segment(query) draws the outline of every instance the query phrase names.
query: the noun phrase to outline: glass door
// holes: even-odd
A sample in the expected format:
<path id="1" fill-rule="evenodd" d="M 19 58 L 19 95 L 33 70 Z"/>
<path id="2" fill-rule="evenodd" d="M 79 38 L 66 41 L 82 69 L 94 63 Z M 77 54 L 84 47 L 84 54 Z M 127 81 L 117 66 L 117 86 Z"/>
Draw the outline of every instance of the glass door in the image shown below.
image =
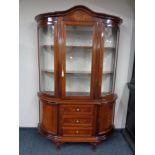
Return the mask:
<path id="1" fill-rule="evenodd" d="M 93 58 L 93 42 L 94 28 L 91 24 L 91 26 L 83 25 L 66 25 L 65 28 L 65 53 L 64 60 L 65 58 L 64 65 L 64 73 L 62 71 L 62 74 L 64 74 L 64 89 L 63 95 L 68 97 L 71 96 L 81 96 L 90 97 L 91 93 L 92 82 L 92 78 Z"/>
<path id="2" fill-rule="evenodd" d="M 55 55 L 54 44 L 54 25 L 46 25 L 48 26 L 44 26 L 38 27 L 39 45 L 39 59 L 40 77 L 40 91 L 49 95 L 55 95 L 55 83 L 54 76 L 55 78 L 54 59 Z"/>
<path id="3" fill-rule="evenodd" d="M 102 79 L 101 92 L 102 96 L 104 96 L 113 92 L 115 75 L 116 61 L 117 43 L 117 32 L 118 32 L 116 28 L 108 27 L 106 27 L 104 33 L 104 39 L 103 43 L 102 43 L 104 47 L 103 60 L 102 75 Z"/>

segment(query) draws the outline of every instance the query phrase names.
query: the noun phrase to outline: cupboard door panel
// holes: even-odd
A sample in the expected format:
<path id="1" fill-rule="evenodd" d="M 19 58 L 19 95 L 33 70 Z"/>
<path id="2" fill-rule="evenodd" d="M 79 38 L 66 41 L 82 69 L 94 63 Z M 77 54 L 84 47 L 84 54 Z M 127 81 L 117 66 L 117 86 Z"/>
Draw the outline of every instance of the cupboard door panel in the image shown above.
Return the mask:
<path id="1" fill-rule="evenodd" d="M 95 41 L 97 25 L 95 22 L 85 23 L 72 22 L 68 22 L 64 21 L 62 25 L 63 35 L 64 40 L 63 45 L 64 49 L 62 52 L 62 71 L 61 75 L 62 77 L 62 96 L 64 97 L 89 98 L 93 98 L 94 84 L 94 78 L 96 55 L 96 49 L 95 51 L 96 45 L 96 39 Z"/>
<path id="2" fill-rule="evenodd" d="M 99 134 L 102 134 L 103 133 L 112 127 L 113 119 L 113 103 L 108 103 L 106 104 L 102 104 L 99 108 Z"/>
<path id="3" fill-rule="evenodd" d="M 57 105 L 51 105 L 46 102 L 42 102 L 41 100 L 40 105 L 40 117 L 41 115 L 40 121 L 43 128 L 48 132 L 53 134 L 57 134 L 57 109 L 58 111 Z"/>
<path id="4" fill-rule="evenodd" d="M 66 83 L 65 88 L 66 92 L 66 96 L 90 96 L 91 75 L 92 57 L 92 37 L 93 31 L 92 26 L 66 26 L 66 72 L 65 70 Z"/>

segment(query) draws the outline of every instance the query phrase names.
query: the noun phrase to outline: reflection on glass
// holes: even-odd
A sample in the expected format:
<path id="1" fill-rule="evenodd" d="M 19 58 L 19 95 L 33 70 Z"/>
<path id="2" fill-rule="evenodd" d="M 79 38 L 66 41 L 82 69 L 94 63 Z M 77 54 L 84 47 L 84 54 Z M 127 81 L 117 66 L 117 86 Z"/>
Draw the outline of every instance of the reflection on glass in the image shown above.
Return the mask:
<path id="1" fill-rule="evenodd" d="M 41 78 L 40 76 L 41 83 L 40 87 L 42 88 L 40 88 L 41 90 L 42 91 L 49 93 L 47 94 L 54 95 L 54 74 L 49 72 L 43 72 L 45 71 L 41 72 Z"/>
<path id="2" fill-rule="evenodd" d="M 104 44 L 104 48 L 103 65 L 103 69 L 102 74 L 103 72 L 102 79 L 102 85 L 101 89 L 102 95 L 105 95 L 112 92 L 113 86 L 114 67 L 116 48 L 117 34 L 117 30 L 110 27 L 106 28 L 105 27 Z"/>
<path id="3" fill-rule="evenodd" d="M 105 95 L 109 93 L 110 91 L 111 93 L 112 87 L 112 74 L 104 74 L 106 75 L 102 75 L 102 95 Z"/>
<path id="4" fill-rule="evenodd" d="M 92 27 L 72 26 L 67 26 L 66 28 L 67 36 L 66 45 L 69 46 L 90 46 L 91 48 L 92 44 Z"/>
<path id="5" fill-rule="evenodd" d="M 104 47 L 108 47 L 115 48 L 116 46 L 116 41 L 117 37 L 116 39 L 117 35 L 117 31 L 114 29 L 110 27 L 106 28 L 105 29 L 105 34 L 104 43 Z"/>
<path id="6" fill-rule="evenodd" d="M 44 27 L 40 27 L 39 30 L 39 44 L 42 45 L 54 45 L 54 26 L 52 25 L 51 25 Z"/>
<path id="7" fill-rule="evenodd" d="M 89 96 L 90 94 L 91 71 L 92 53 L 92 27 L 84 26 L 67 26 L 66 29 L 66 46 L 67 44 L 66 51 L 66 95 L 69 96 Z"/>
<path id="8" fill-rule="evenodd" d="M 91 63 L 92 53 L 92 49 L 90 48 L 83 48 L 77 47 L 79 48 L 73 47 L 67 47 L 66 61 L 66 65 L 67 71 L 74 71 L 89 72 L 90 74 L 91 70 Z"/>
<path id="9" fill-rule="evenodd" d="M 51 45 L 54 45 L 54 27 L 51 25 L 50 25 L 46 27 L 40 27 L 39 30 L 39 43 L 40 47 L 39 49 L 40 67 L 40 91 L 43 91 L 51 95 L 54 95 L 54 47 Z"/>
<path id="10" fill-rule="evenodd" d="M 110 72 L 108 71 L 113 72 L 114 67 L 114 63 L 115 49 L 106 48 L 108 49 L 106 49 L 105 47 L 104 55 L 104 59 L 103 64 L 104 62 L 103 67 L 103 71 L 106 72 Z"/>

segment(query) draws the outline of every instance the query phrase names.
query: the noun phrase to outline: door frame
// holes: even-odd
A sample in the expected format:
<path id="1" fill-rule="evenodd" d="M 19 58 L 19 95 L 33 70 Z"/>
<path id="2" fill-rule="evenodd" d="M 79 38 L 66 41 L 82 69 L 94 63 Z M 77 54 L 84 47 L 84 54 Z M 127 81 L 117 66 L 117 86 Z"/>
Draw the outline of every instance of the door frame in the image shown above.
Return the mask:
<path id="1" fill-rule="evenodd" d="M 62 98 L 69 99 L 94 99 L 95 93 L 95 87 L 96 89 L 95 82 L 95 78 L 97 65 L 96 62 L 97 53 L 98 37 L 98 22 L 96 21 L 78 22 L 80 21 L 63 21 L 62 19 L 61 24 L 61 39 L 60 58 L 60 72 L 59 77 L 61 81 L 61 88 L 60 86 L 61 94 Z M 92 26 L 93 28 L 93 34 L 92 41 L 93 39 L 92 52 L 92 57 L 91 70 L 91 74 L 90 91 L 90 96 L 66 96 L 66 62 L 66 32 L 65 27 L 67 26 Z M 64 76 L 62 78 L 61 73 L 64 72 Z"/>

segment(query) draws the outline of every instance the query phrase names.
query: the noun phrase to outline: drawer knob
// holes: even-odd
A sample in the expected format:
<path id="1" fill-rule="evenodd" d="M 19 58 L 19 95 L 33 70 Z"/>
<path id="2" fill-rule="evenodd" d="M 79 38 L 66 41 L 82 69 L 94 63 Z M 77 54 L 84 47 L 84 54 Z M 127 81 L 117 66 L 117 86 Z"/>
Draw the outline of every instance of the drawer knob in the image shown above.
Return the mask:
<path id="1" fill-rule="evenodd" d="M 77 134 L 79 134 L 79 131 L 77 130 L 74 132 Z"/>
<path id="2" fill-rule="evenodd" d="M 78 108 L 76 108 L 76 111 L 79 112 L 81 110 Z"/>
<path id="3" fill-rule="evenodd" d="M 79 120 L 75 120 L 76 124 L 77 123 L 81 122 Z"/>

